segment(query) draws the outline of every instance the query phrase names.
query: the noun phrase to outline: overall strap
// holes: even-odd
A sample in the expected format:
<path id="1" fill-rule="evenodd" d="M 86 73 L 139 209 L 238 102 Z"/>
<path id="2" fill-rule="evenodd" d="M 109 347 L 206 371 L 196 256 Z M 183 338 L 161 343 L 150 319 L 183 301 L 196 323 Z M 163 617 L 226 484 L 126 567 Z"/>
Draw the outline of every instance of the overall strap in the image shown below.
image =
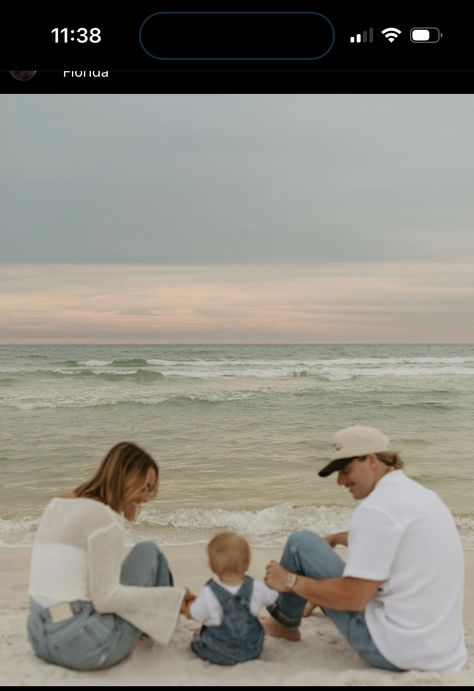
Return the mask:
<path id="1" fill-rule="evenodd" d="M 225 602 L 234 597 L 232 594 L 220 585 L 213 579 L 209 579 L 206 584 L 212 591 L 218 600 L 222 606 Z"/>
<path id="2" fill-rule="evenodd" d="M 249 576 L 245 576 L 245 579 L 236 596 L 239 596 L 239 599 L 249 605 L 252 595 L 254 583 L 254 579 Z"/>

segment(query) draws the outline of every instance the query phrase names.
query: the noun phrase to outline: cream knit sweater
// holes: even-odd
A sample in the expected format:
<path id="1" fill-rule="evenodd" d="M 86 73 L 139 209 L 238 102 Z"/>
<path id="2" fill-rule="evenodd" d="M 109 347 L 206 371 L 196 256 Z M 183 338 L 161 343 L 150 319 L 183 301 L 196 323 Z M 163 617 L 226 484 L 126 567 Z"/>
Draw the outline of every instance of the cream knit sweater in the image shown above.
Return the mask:
<path id="1" fill-rule="evenodd" d="M 159 643 L 168 644 L 176 626 L 185 589 L 173 587 L 144 587 L 120 585 L 120 574 L 124 551 L 124 537 L 123 518 L 109 507 L 96 500 L 85 498 L 55 498 L 47 506 L 39 524 L 32 553 L 29 594 L 61 601 L 90 600 L 98 613 L 114 613 L 125 619 Z"/>

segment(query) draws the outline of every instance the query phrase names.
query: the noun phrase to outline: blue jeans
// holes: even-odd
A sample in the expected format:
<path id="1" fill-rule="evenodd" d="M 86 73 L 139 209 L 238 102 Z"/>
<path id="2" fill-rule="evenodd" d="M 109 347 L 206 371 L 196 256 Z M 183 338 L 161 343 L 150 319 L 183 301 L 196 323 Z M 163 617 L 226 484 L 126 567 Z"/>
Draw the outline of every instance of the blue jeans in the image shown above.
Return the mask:
<path id="1" fill-rule="evenodd" d="M 29 640 L 37 656 L 51 663 L 78 670 L 93 670 L 107 668 L 117 663 L 130 654 L 142 632 L 124 619 L 113 613 L 98 614 L 90 601 L 76 601 L 70 603 L 74 613 L 74 617 L 53 624 L 48 609 L 42 609 L 32 601 L 27 626 Z M 147 587 L 167 586 L 175 584 L 166 559 L 154 542 L 146 541 L 135 545 L 127 556 L 122 565 L 120 582 L 124 585 Z"/>
<path id="2" fill-rule="evenodd" d="M 287 540 L 281 560 L 281 565 L 292 572 L 316 579 L 342 577 L 345 563 L 327 543 L 312 531 L 304 530 L 293 533 Z M 402 671 L 390 662 L 380 653 L 372 639 L 365 620 L 364 612 L 353 612 L 337 610 L 325 607 L 323 611 L 333 622 L 350 645 L 359 655 L 363 659 L 372 666 L 392 671 Z M 281 593 L 275 604 L 268 607 L 270 614 L 282 624 L 288 627 L 299 627 L 306 600 L 294 593 Z"/>

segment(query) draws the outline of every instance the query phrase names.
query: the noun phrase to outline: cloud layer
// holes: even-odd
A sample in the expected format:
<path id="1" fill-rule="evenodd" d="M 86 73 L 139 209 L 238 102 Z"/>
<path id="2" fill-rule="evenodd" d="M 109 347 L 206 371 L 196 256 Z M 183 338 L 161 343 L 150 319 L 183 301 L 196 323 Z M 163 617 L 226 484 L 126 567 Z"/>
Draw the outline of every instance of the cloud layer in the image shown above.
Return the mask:
<path id="1" fill-rule="evenodd" d="M 474 303 L 474 264 L 341 263 L 313 265 L 211 265 L 194 267 L 183 265 L 83 265 L 5 264 L 0 267 L 0 343 L 270 343 L 309 343 L 472 342 L 474 338 L 472 307 Z"/>

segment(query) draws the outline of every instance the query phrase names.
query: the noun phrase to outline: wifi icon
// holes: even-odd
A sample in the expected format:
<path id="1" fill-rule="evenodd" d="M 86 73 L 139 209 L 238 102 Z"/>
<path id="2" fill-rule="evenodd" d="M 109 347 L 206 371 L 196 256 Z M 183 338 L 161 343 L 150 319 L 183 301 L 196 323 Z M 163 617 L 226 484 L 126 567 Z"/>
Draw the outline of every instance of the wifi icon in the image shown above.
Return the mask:
<path id="1" fill-rule="evenodd" d="M 381 31 L 381 32 L 384 36 L 386 38 L 392 43 L 402 32 L 398 28 L 392 27 L 388 27 Z"/>

